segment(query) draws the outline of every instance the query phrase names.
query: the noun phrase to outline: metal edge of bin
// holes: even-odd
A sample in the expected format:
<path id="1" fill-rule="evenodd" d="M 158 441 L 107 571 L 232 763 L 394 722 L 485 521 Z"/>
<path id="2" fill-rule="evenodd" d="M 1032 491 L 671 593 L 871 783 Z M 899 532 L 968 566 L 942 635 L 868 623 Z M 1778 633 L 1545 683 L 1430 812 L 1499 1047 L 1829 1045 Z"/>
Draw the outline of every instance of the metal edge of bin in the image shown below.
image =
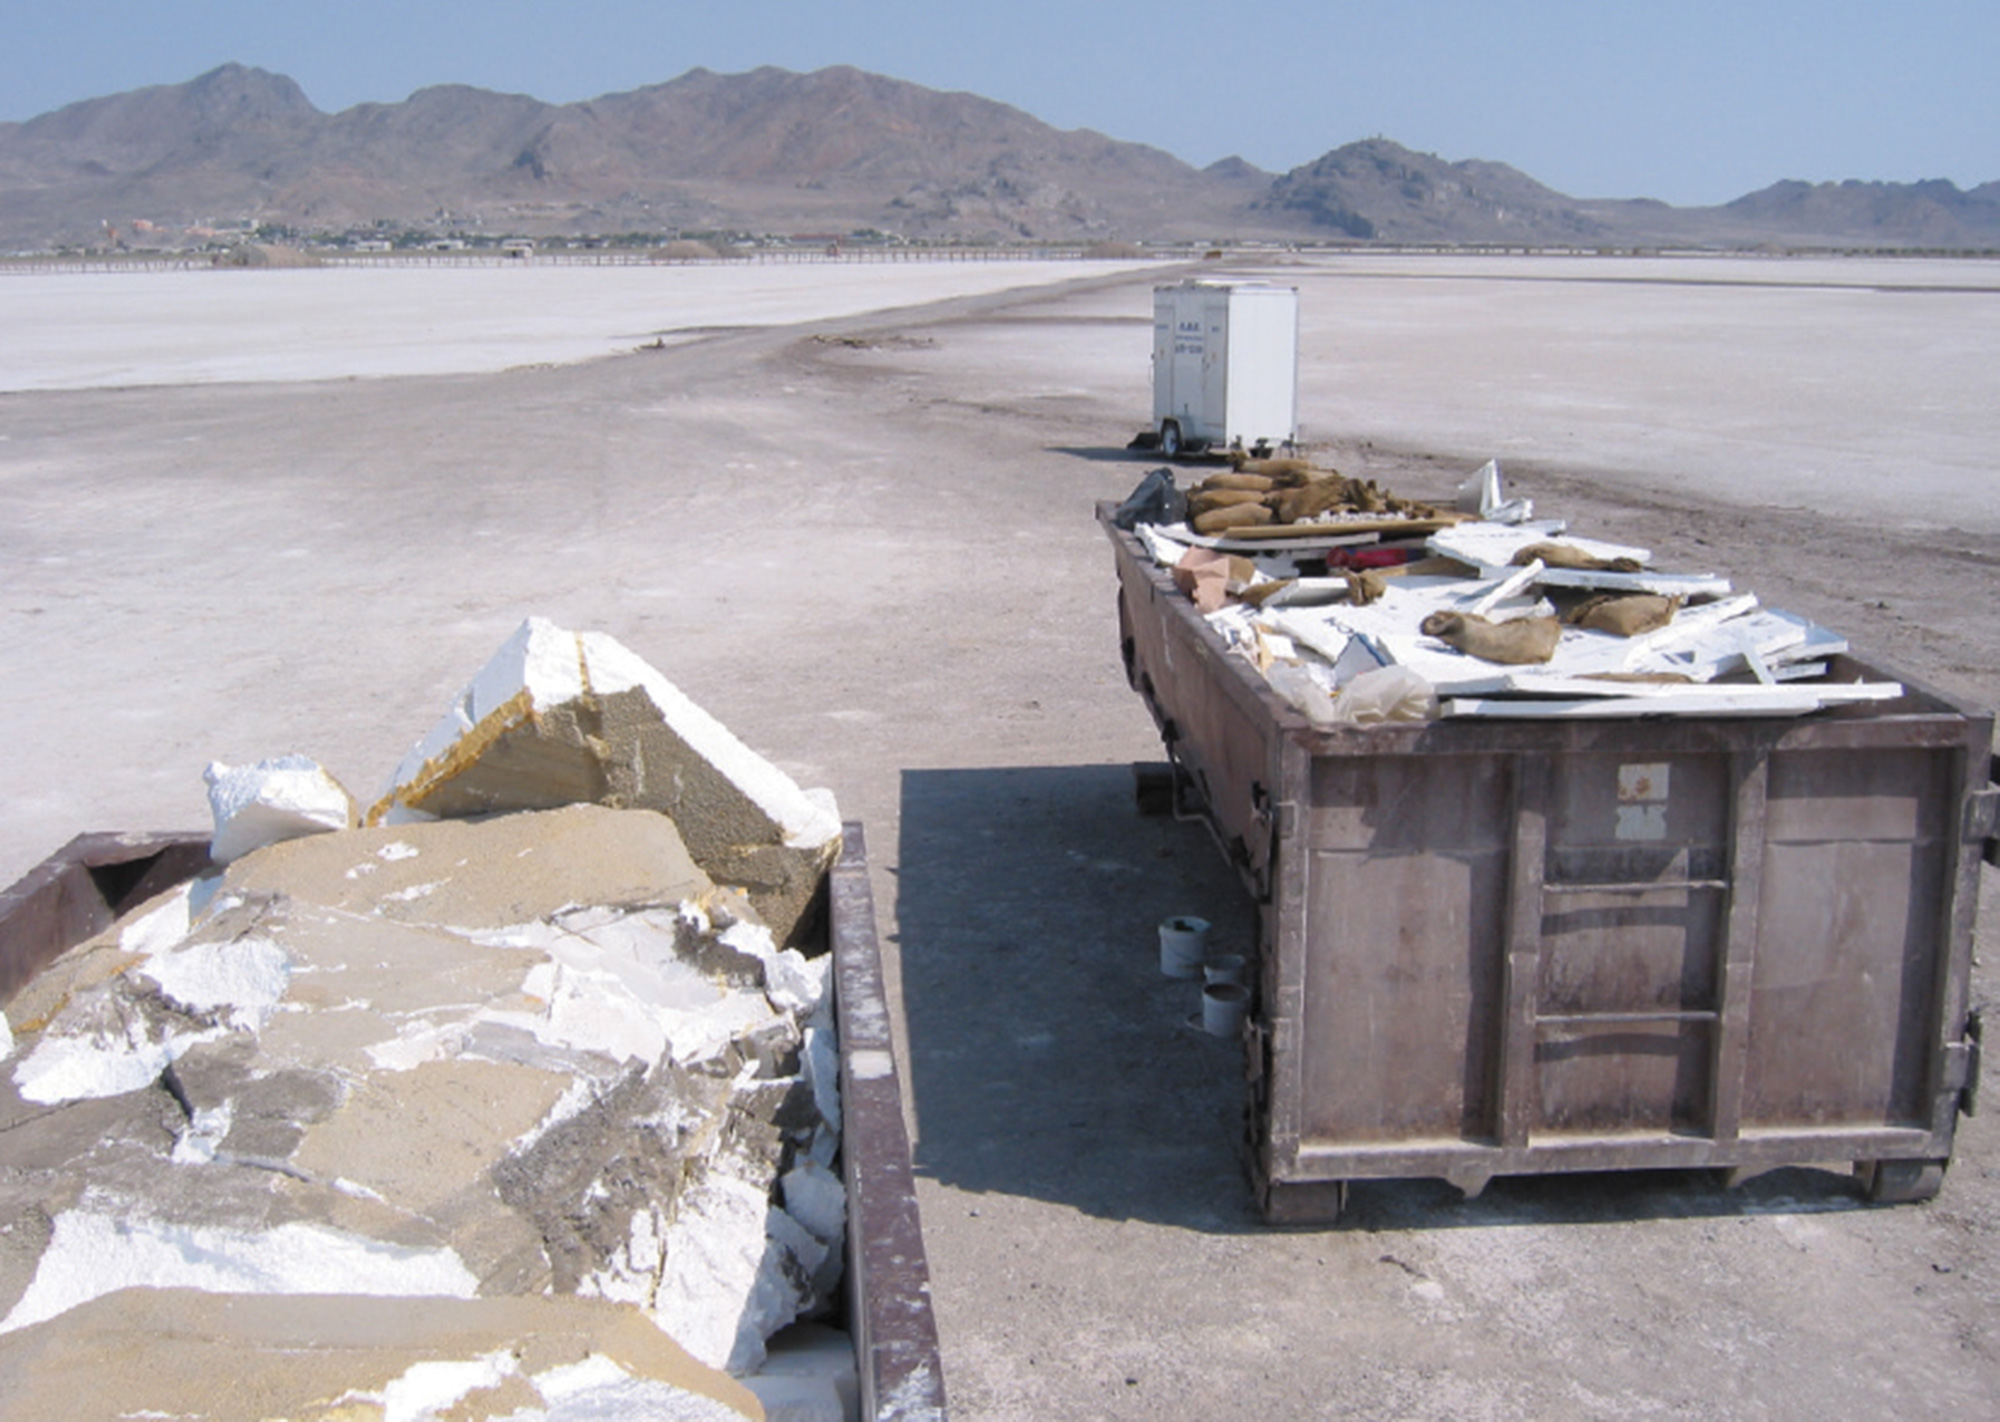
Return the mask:
<path id="1" fill-rule="evenodd" d="M 110 926 L 127 909 L 207 869 L 209 835 L 183 832 L 141 832 L 137 833 L 89 833 L 76 836 L 0 894 L 0 1005 L 9 1002 L 27 982 L 69 948 Z"/>
<path id="2" fill-rule="evenodd" d="M 929 1422 L 946 1417 L 942 1372 L 898 1077 L 895 1069 L 862 826 L 844 823 L 841 853 L 829 876 L 830 927 L 841 1054 L 844 1171 L 849 1195 L 847 1299 L 865 1417 L 881 1422 Z M 209 868 L 207 833 L 113 833 L 79 834 L 0 894 L 0 1005 L 68 949 L 110 926 L 125 911 Z"/>
<path id="3" fill-rule="evenodd" d="M 830 876 L 831 931 L 841 1058 L 843 1166 L 847 1194 L 849 1252 L 847 1278 L 849 1325 L 856 1347 L 864 1418 L 885 1422 L 942 1422 L 946 1415 L 944 1382 L 898 1071 L 896 1066 L 862 826 L 844 823 L 842 850 Z"/>

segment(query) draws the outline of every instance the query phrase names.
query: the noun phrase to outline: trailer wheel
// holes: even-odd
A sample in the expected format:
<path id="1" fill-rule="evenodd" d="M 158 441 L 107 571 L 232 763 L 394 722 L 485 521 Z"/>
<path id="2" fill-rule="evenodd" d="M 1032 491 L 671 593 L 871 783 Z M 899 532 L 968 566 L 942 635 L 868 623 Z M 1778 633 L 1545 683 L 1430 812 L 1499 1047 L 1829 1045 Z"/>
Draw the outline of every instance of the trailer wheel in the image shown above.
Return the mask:
<path id="1" fill-rule="evenodd" d="M 1944 1161 L 1899 1159 L 1856 1162 L 1855 1170 L 1870 1201 L 1888 1204 L 1916 1203 L 1934 1198 L 1941 1189 L 1945 1168 Z"/>
<path id="2" fill-rule="evenodd" d="M 1159 447 L 1162 454 L 1169 459 L 1175 459 L 1182 453 L 1183 447 L 1180 429 L 1176 421 L 1169 420 L 1162 423 L 1159 436 Z"/>

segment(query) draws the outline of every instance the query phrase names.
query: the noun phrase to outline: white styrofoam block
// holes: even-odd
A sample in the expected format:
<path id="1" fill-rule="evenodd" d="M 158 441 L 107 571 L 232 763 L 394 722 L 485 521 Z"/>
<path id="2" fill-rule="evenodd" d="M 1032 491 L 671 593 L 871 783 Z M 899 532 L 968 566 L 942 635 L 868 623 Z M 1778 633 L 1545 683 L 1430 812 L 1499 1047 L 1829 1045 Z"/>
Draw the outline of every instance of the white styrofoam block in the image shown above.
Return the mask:
<path id="1" fill-rule="evenodd" d="M 840 815 L 829 791 L 806 791 L 744 743 L 648 663 L 606 633 L 566 631 L 542 617 L 529 617 L 455 698 L 447 712 L 401 760 L 384 794 L 385 803 L 418 778 L 426 763 L 438 758 L 469 732 L 494 718 L 539 712 L 577 700 L 587 692 L 603 697 L 636 688 L 644 691 L 665 722 L 680 739 L 723 774 L 777 829 L 788 848 L 818 849 L 836 840 L 841 832 Z M 400 800 L 386 804 L 385 822 L 402 822 Z"/>
<path id="2" fill-rule="evenodd" d="M 355 802 L 337 780 L 310 758 L 296 754 L 236 767 L 213 761 L 204 772 L 215 829 L 209 854 L 216 863 L 228 863 L 266 845 L 310 834 L 350 828 L 355 822 Z"/>
<path id="3" fill-rule="evenodd" d="M 781 1178 L 785 1210 L 820 1241 L 829 1244 L 841 1238 L 845 1229 L 846 1209 L 846 1193 L 840 1177 L 826 1167 L 805 1156 Z"/>

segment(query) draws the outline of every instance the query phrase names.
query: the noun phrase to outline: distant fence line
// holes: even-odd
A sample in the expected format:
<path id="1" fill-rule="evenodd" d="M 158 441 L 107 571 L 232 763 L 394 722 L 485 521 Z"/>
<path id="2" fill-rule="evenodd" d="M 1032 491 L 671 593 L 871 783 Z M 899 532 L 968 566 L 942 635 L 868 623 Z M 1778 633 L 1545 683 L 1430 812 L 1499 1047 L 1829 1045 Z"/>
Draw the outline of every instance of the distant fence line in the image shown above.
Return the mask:
<path id="1" fill-rule="evenodd" d="M 541 251 L 515 256 L 497 250 L 356 252 L 311 252 L 302 264 L 240 265 L 205 253 L 0 257 L 0 274 L 153 272 L 222 269 L 268 270 L 375 267 L 446 268 L 573 266 L 604 267 L 918 263 L 1154 260 L 1169 264 L 1221 258 L 1240 263 L 1296 257 L 1391 257 L 1395 256 L 1641 258 L 1770 258 L 1826 257 L 1916 259 L 2000 259 L 1994 249 L 1903 247 L 1799 247 L 1782 250 L 1626 245 L 1579 245 L 1373 243 L 1331 246 L 1193 245 L 1178 248 L 1026 247 L 824 247 L 756 248 L 709 256 L 670 256 L 658 248 Z"/>
<path id="2" fill-rule="evenodd" d="M 316 252 L 300 265 L 273 264 L 265 266 L 218 263 L 210 254 L 182 254 L 0 258 L 0 274 L 162 272 L 218 269 L 239 270 L 295 270 L 319 267 L 360 268 L 379 267 L 446 268 L 571 266 L 608 267 L 839 264 L 1015 262 L 1154 259 L 1185 260 L 1199 252 L 1104 253 L 1085 248 L 969 248 L 843 247 L 836 250 L 801 248 L 762 248 L 711 257 L 666 256 L 654 249 L 611 249 L 537 252 L 524 257 L 493 251 L 399 251 L 386 253 Z"/>

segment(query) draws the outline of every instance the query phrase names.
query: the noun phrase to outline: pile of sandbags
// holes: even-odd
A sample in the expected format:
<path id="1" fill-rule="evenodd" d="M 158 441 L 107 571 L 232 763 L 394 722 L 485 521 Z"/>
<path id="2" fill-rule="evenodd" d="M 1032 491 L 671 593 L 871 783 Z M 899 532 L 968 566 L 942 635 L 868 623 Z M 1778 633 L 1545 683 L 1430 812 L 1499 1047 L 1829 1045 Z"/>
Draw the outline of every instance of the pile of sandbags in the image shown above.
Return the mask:
<path id="1" fill-rule="evenodd" d="M 1433 519 L 1445 516 L 1431 505 L 1388 494 L 1371 481 L 1346 478 L 1336 471 L 1315 469 L 1308 460 L 1297 458 L 1255 460 L 1238 457 L 1229 472 L 1213 474 L 1202 481 L 1188 494 L 1188 520 L 1195 533 L 1212 536 L 1246 528 L 1301 525 L 1355 517 Z"/>

